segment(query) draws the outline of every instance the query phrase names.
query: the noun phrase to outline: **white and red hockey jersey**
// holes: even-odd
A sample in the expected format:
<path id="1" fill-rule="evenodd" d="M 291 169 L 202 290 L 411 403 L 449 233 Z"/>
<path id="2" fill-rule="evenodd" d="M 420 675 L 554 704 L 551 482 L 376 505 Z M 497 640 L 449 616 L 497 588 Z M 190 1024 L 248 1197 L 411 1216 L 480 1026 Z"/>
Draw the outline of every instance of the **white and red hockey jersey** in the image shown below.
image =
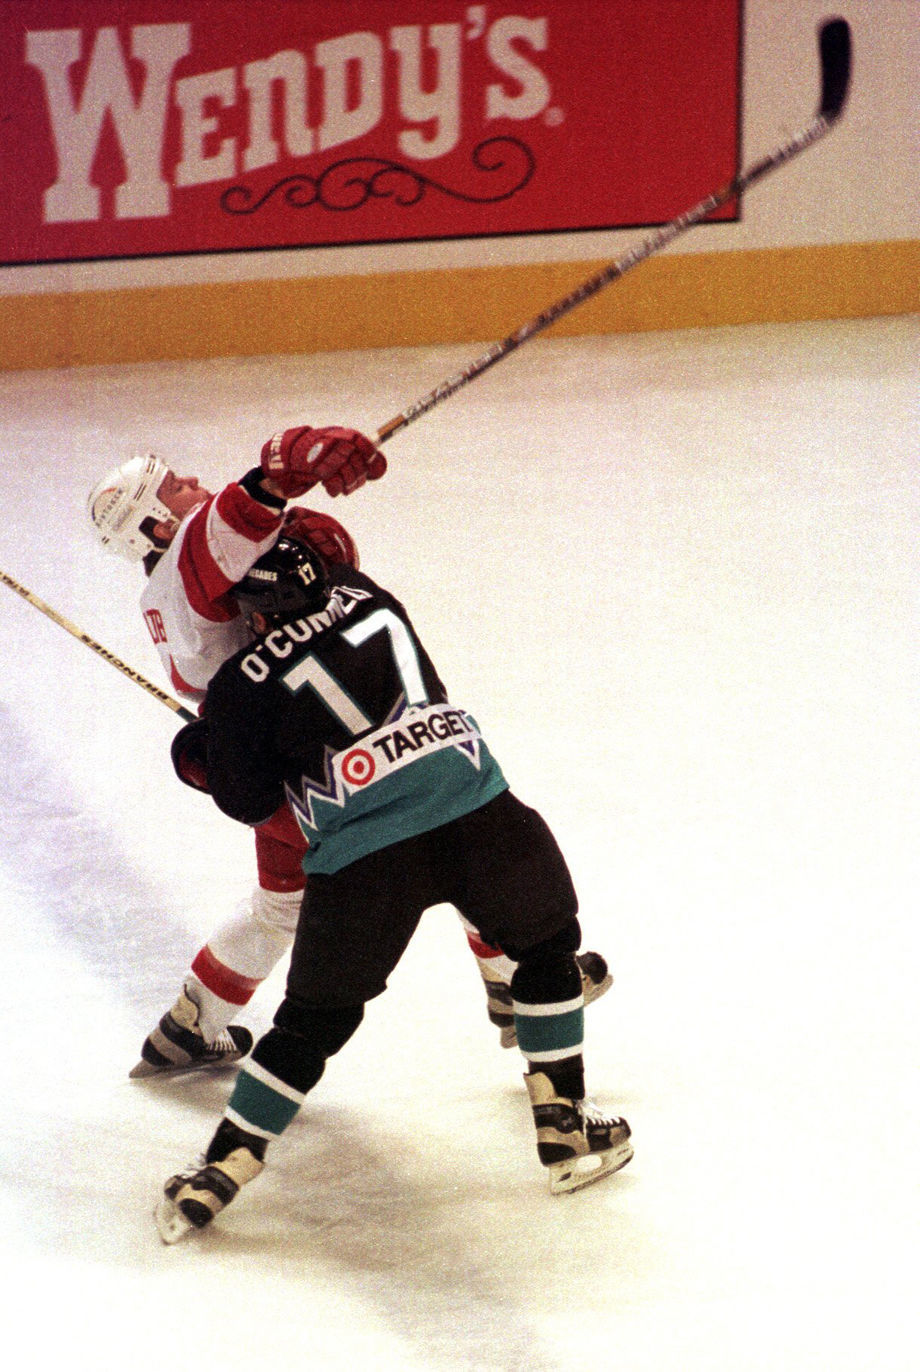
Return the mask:
<path id="1" fill-rule="evenodd" d="M 272 547 L 285 521 L 285 511 L 272 509 L 252 497 L 241 485 L 233 482 L 188 515 L 150 576 L 140 600 L 143 616 L 174 688 L 187 698 L 200 703 L 216 670 L 253 637 L 246 622 L 228 592 L 249 570 L 255 561 Z"/>

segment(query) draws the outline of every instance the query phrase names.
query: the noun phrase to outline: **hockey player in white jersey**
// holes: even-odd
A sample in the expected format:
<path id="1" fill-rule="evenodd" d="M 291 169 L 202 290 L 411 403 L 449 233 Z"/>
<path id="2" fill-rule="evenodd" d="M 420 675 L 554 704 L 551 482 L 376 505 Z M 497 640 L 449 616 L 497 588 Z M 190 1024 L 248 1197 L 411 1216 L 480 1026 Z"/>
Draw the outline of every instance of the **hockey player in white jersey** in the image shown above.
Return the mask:
<path id="1" fill-rule="evenodd" d="M 249 638 L 249 630 L 226 592 L 286 528 L 329 560 L 357 566 L 358 553 L 348 532 L 331 515 L 289 506 L 287 501 L 321 483 L 330 495 L 348 494 L 385 473 L 386 461 L 369 440 L 352 430 L 303 428 L 287 431 L 286 447 L 293 470 L 284 494 L 260 464 L 213 495 L 194 477 L 181 477 L 152 453 L 136 457 L 103 477 L 88 496 L 89 517 L 103 545 L 143 563 L 149 577 L 141 597 L 141 612 L 174 689 L 187 700 L 200 705 L 214 671 Z M 137 1076 L 233 1062 L 253 1046 L 250 1030 L 230 1022 L 291 945 L 305 879 L 301 864 L 305 844 L 286 807 L 254 833 L 258 881 L 253 891 L 211 935 L 193 959 L 176 1002 L 143 1043 L 141 1059 L 130 1075 Z"/>
<path id="2" fill-rule="evenodd" d="M 320 483 L 330 496 L 347 495 L 384 474 L 387 461 L 368 438 L 353 429 L 299 427 L 279 432 L 263 446 L 260 464 L 213 495 L 194 477 L 181 477 L 152 453 L 135 457 L 100 480 L 89 495 L 88 512 L 102 545 L 143 563 L 149 577 L 141 598 L 141 612 L 173 687 L 183 698 L 201 705 L 212 676 L 252 635 L 230 592 L 283 531 L 310 546 L 327 562 L 358 566 L 358 551 L 349 533 L 330 515 L 287 504 Z M 252 893 L 215 929 L 191 962 L 177 1000 L 145 1040 L 132 1077 L 233 1063 L 251 1050 L 253 1039 L 247 1027 L 230 1022 L 291 946 L 305 882 L 302 862 L 306 845 L 287 805 L 254 830 L 258 881 Z M 504 1048 L 516 1044 L 509 985 L 515 966 L 468 925 L 467 938 L 485 984 L 488 1016 L 499 1030 Z M 594 952 L 579 954 L 586 1004 L 600 995 L 612 984 L 604 959 Z M 176 757 L 177 770 L 193 785 L 202 759 Z"/>

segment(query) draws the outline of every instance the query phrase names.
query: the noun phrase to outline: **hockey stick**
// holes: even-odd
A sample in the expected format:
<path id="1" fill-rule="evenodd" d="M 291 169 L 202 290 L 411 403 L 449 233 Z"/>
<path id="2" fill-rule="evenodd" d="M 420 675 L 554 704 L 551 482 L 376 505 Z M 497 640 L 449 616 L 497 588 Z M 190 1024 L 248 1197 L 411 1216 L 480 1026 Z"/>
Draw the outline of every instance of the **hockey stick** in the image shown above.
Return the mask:
<path id="1" fill-rule="evenodd" d="M 21 596 L 29 603 L 155 697 L 185 720 L 190 722 L 197 718 L 194 714 L 92 638 L 5 572 L 0 569 L 0 581 Z"/>
<path id="2" fill-rule="evenodd" d="M 849 25 L 837 17 L 822 24 L 818 36 L 821 71 L 821 100 L 814 118 L 800 132 L 742 172 L 732 180 L 663 227 L 502 340 L 492 345 L 486 352 L 397 415 L 376 432 L 378 446 L 487 370 L 513 351 L 694 226 L 707 218 L 710 214 L 804 151 L 824 136 L 842 115 L 848 92 L 851 66 L 851 42 Z"/>

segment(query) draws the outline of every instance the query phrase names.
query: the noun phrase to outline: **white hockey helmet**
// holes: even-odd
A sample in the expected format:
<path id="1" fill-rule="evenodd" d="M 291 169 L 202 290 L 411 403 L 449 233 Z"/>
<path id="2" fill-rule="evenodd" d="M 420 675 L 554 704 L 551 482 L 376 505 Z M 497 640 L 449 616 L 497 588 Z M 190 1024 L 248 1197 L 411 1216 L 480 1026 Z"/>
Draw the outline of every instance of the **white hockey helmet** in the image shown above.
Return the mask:
<path id="1" fill-rule="evenodd" d="M 159 489 L 170 468 L 152 453 L 135 456 L 103 477 L 90 492 L 87 504 L 89 518 L 103 546 L 134 560 L 140 560 L 159 547 L 143 525 L 147 520 L 166 522 L 174 520 L 173 512 L 158 498 Z"/>

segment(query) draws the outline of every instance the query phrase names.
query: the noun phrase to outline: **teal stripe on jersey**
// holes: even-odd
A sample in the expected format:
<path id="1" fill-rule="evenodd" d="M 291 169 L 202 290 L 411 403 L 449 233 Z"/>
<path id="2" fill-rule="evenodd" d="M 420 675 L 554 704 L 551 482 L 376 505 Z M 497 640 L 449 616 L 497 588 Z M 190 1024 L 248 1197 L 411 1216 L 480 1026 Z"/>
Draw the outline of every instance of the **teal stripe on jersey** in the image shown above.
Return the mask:
<path id="1" fill-rule="evenodd" d="M 253 1076 L 243 1067 L 238 1076 L 227 1109 L 228 1115 L 232 1111 L 234 1118 L 241 1126 L 261 1135 L 273 1137 L 281 1134 L 296 1116 L 301 1102 L 273 1089 L 268 1083 Z"/>
<path id="2" fill-rule="evenodd" d="M 566 1056 L 582 1047 L 584 1035 L 584 1012 L 582 1007 L 560 1013 L 526 1013 L 532 1007 L 524 1007 L 515 1002 L 515 1025 L 519 1046 L 523 1054 L 536 1060 L 548 1060 L 556 1056 Z M 545 1011 L 546 1007 L 540 1007 L 541 1011 Z"/>
<path id="3" fill-rule="evenodd" d="M 444 825 L 485 805 L 509 786 L 483 741 L 478 740 L 479 760 L 477 766 L 460 748 L 447 748 L 419 759 L 348 796 L 343 805 L 315 795 L 311 803 L 316 825 L 308 823 L 303 806 L 295 803 L 295 816 L 310 846 L 302 862 L 305 873 L 332 873 L 371 852 Z"/>

